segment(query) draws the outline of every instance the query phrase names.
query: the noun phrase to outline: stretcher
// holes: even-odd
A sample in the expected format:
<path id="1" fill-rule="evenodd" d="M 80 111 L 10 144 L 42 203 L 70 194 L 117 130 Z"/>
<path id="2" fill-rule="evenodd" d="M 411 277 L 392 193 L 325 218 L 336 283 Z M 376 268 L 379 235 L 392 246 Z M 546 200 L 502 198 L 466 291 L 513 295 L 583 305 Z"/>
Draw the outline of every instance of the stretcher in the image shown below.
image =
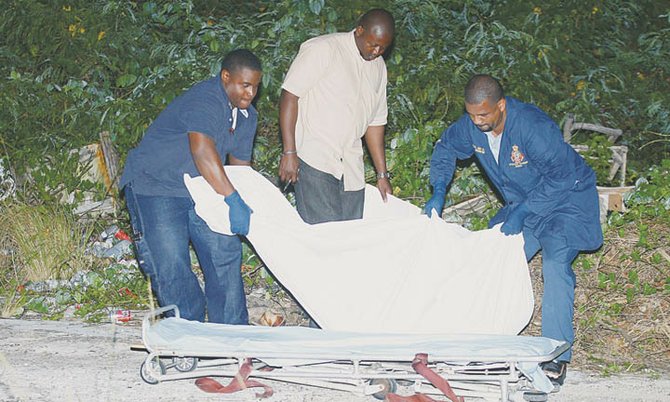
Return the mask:
<path id="1" fill-rule="evenodd" d="M 507 335 L 412 334 L 406 333 L 364 333 L 297 327 L 238 326 L 190 321 L 180 318 L 178 308 L 173 305 L 154 310 L 143 319 L 142 338 L 148 354 L 140 369 L 141 379 L 150 384 L 158 384 L 163 381 L 199 378 L 195 384 L 207 392 L 228 392 L 251 387 L 263 387 L 264 391 L 259 397 L 272 395 L 272 389 L 259 381 L 270 380 L 308 385 L 372 396 L 378 399 L 393 400 L 398 384 L 419 394 L 446 397 L 454 402 L 472 398 L 488 401 L 506 401 L 544 400 L 553 387 L 539 367 L 540 362 L 551 360 L 566 351 L 568 344 L 547 338 Z M 232 379 L 230 386 L 223 386 L 210 377 L 227 377 Z"/>
<path id="2" fill-rule="evenodd" d="M 248 239 L 269 270 L 321 328 L 236 326 L 182 320 L 176 307 L 170 306 L 153 311 L 143 320 L 143 340 L 148 354 L 139 372 L 145 381 L 154 384 L 169 380 L 197 378 L 196 384 L 205 391 L 226 393 L 249 387 L 264 387 L 263 397 L 272 391 L 260 381 L 266 379 L 304 384 L 397 400 L 396 388 L 422 395 L 441 395 L 455 402 L 474 397 L 489 401 L 544 400 L 553 387 L 537 364 L 557 358 L 569 345 L 548 338 L 516 336 L 528 323 L 533 311 L 533 294 L 521 236 L 505 236 L 496 229 L 473 232 L 421 214 L 419 208 L 390 195 L 384 203 L 375 187 L 367 186 L 363 220 L 307 225 L 278 189 L 251 167 L 226 167 L 227 176 L 253 211 Z M 202 177 L 185 177 L 185 183 L 195 203 L 195 211 L 214 232 L 230 234 L 227 204 Z M 235 378 L 225 386 L 210 377 Z"/>

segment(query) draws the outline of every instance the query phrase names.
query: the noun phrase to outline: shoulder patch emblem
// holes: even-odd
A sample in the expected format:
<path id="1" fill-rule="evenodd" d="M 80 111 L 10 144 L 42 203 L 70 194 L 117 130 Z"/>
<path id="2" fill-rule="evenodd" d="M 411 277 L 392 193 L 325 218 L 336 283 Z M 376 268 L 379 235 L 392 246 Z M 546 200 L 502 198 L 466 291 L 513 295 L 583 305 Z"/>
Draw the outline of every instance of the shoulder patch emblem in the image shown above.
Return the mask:
<path id="1" fill-rule="evenodd" d="M 485 153 L 485 149 L 482 147 L 476 146 L 478 145 L 473 144 L 474 151 L 478 153 L 483 154 Z"/>

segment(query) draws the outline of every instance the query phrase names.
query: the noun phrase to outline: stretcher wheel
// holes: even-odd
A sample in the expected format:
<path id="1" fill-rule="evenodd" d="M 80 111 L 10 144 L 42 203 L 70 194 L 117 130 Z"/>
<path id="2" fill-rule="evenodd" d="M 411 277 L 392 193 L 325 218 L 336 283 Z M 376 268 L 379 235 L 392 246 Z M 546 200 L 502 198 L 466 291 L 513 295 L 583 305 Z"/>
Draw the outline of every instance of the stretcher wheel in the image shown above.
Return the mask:
<path id="1" fill-rule="evenodd" d="M 173 364 L 176 369 L 181 372 L 190 372 L 196 369 L 198 364 L 197 358 L 193 357 L 173 357 Z"/>
<path id="2" fill-rule="evenodd" d="M 371 395 L 378 400 L 385 400 L 387 393 L 394 393 L 397 389 L 397 384 L 395 380 L 391 379 L 380 378 L 378 379 L 374 379 L 370 380 L 369 385 L 382 385 L 382 390 Z"/>
<path id="3" fill-rule="evenodd" d="M 159 383 L 158 375 L 163 375 L 167 372 L 165 366 L 161 360 L 157 356 L 148 361 L 146 359 L 142 364 L 140 368 L 140 376 L 145 382 L 149 384 L 154 385 Z"/>

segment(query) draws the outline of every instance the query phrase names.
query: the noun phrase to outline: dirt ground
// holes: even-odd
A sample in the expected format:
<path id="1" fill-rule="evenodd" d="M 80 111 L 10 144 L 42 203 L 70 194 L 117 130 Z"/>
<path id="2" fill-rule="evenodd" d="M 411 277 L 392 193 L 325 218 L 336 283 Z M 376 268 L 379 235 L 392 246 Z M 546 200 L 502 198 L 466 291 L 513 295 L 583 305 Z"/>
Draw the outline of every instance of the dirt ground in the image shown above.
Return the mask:
<path id="1" fill-rule="evenodd" d="M 194 400 L 203 401 L 257 401 L 253 390 L 246 390 L 232 395 L 208 394 L 199 390 L 191 380 L 170 381 L 154 385 L 145 384 L 139 375 L 139 368 L 145 356 L 143 352 L 131 351 L 130 346 L 141 343 L 141 328 L 137 319 L 123 325 L 105 324 L 90 324 L 79 321 L 53 321 L 5 319 L 0 321 L 0 401 L 120 401 L 141 400 L 174 401 Z M 572 401 L 670 401 L 670 372 L 656 379 L 637 375 L 608 377 L 570 369 L 566 383 L 560 392 L 549 396 L 551 402 Z M 343 392 L 269 381 L 275 393 L 267 402 L 317 401 L 371 402 L 376 399 Z"/>

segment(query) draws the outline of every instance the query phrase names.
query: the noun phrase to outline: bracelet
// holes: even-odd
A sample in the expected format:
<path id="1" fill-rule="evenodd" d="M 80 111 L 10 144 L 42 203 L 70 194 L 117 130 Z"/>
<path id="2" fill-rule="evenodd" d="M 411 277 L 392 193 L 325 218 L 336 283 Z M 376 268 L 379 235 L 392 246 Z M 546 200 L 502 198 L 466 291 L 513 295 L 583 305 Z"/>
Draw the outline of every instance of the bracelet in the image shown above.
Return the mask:
<path id="1" fill-rule="evenodd" d="M 283 155 L 297 154 L 297 151 L 295 150 L 289 150 L 287 151 L 283 151 L 282 154 Z"/>
<path id="2" fill-rule="evenodd" d="M 387 172 L 383 172 L 377 173 L 377 176 L 376 176 L 378 180 L 386 178 L 386 179 L 390 179 L 390 174 L 387 170 Z"/>

